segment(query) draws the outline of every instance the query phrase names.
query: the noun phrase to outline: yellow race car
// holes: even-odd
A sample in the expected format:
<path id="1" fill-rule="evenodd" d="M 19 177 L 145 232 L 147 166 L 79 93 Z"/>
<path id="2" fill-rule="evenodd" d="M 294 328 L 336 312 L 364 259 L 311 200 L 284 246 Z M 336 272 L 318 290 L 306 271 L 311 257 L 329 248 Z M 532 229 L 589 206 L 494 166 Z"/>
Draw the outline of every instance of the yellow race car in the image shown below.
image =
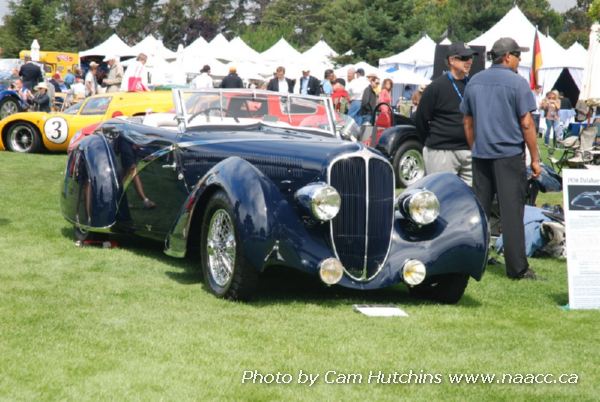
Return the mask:
<path id="1" fill-rule="evenodd" d="M 88 98 L 74 105 L 62 112 L 25 112 L 13 114 L 0 121 L 0 151 L 5 149 L 17 152 L 33 153 L 45 149 L 49 151 L 66 151 L 70 140 L 76 132 L 84 127 L 121 115 L 128 116 L 144 115 L 149 112 L 167 112 L 173 109 L 172 91 L 151 91 L 149 92 L 119 92 L 96 95 Z"/>

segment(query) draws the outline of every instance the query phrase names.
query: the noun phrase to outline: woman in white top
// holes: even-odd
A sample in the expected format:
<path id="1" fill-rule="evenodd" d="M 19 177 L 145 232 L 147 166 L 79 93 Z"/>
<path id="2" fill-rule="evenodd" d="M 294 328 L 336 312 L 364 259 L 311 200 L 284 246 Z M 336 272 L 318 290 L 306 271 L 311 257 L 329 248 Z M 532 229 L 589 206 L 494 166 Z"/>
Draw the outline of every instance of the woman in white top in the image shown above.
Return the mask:
<path id="1" fill-rule="evenodd" d="M 143 53 L 140 53 L 137 57 L 135 62 L 130 65 L 125 72 L 121 84 L 121 91 L 127 91 L 131 92 L 142 91 L 149 91 L 148 84 L 148 74 L 145 65 L 148 57 Z"/>
<path id="2" fill-rule="evenodd" d="M 194 89 L 210 88 L 214 88 L 213 80 L 211 76 L 209 75 L 211 70 L 209 65 L 205 65 L 200 71 L 201 74 L 194 78 L 191 83 L 191 88 Z"/>

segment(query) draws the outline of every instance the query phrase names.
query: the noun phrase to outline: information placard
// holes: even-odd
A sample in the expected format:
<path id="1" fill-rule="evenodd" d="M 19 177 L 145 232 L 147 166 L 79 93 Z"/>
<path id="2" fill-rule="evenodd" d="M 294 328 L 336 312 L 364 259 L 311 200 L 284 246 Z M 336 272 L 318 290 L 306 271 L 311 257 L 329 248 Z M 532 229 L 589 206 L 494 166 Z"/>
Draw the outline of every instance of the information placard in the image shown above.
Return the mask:
<path id="1" fill-rule="evenodd" d="M 563 194 L 565 217 L 569 299 L 569 308 L 574 309 L 591 309 L 600 308 L 600 170 L 576 169 L 564 169 L 563 174 Z"/>

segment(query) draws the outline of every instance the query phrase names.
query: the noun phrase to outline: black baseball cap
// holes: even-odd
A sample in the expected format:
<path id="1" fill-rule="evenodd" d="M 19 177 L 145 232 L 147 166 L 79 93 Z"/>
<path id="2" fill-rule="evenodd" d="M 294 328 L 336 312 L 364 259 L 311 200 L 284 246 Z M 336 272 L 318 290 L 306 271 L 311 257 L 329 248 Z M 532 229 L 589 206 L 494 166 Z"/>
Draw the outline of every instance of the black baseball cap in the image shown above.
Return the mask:
<path id="1" fill-rule="evenodd" d="M 494 57 L 499 57 L 512 52 L 525 52 L 529 51 L 529 48 L 520 46 L 517 43 L 513 38 L 508 37 L 504 37 L 499 39 L 494 43 L 490 52 Z"/>
<path id="2" fill-rule="evenodd" d="M 478 53 L 475 51 L 468 45 L 463 42 L 453 42 L 448 48 L 447 57 L 459 56 L 460 57 L 477 55 Z"/>

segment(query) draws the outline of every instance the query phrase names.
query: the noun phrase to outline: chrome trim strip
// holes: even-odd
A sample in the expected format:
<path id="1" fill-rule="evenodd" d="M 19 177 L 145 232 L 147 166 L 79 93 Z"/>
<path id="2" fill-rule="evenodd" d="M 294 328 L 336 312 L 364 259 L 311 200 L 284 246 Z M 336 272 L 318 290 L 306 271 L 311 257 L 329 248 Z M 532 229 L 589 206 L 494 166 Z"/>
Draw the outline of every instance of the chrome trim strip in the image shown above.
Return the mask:
<path id="1" fill-rule="evenodd" d="M 364 145 L 357 143 L 360 148 L 354 152 L 341 155 L 333 159 L 330 163 L 327 169 L 327 183 L 331 186 L 331 169 L 333 165 L 340 160 L 355 157 L 361 157 L 365 162 L 367 169 L 368 170 L 369 162 L 370 159 L 377 159 L 383 161 L 389 166 L 392 173 L 392 181 L 391 188 L 395 193 L 395 173 L 393 167 L 387 159 L 372 152 Z M 367 282 L 371 280 L 379 274 L 388 258 L 390 253 L 394 226 L 392 221 L 388 246 L 384 260 L 374 274 L 369 277 L 366 277 L 366 262 L 363 272 L 363 276 L 360 278 L 356 277 L 347 271 L 344 266 L 344 271 L 347 276 L 356 281 L 363 282 Z M 335 244 L 333 229 L 333 219 L 330 222 L 330 235 L 333 251 L 337 259 L 341 261 L 337 250 Z M 394 212 L 395 208 L 395 196 L 390 213 L 390 219 L 395 220 Z M 368 250 L 367 248 L 365 251 L 365 263 L 367 258 Z M 364 232 L 368 232 L 368 225 L 367 227 Z M 366 192 L 368 192 L 368 179 Z M 367 216 L 366 223 L 368 224 L 368 214 Z M 368 176 L 368 171 L 367 172 L 366 176 Z"/>

